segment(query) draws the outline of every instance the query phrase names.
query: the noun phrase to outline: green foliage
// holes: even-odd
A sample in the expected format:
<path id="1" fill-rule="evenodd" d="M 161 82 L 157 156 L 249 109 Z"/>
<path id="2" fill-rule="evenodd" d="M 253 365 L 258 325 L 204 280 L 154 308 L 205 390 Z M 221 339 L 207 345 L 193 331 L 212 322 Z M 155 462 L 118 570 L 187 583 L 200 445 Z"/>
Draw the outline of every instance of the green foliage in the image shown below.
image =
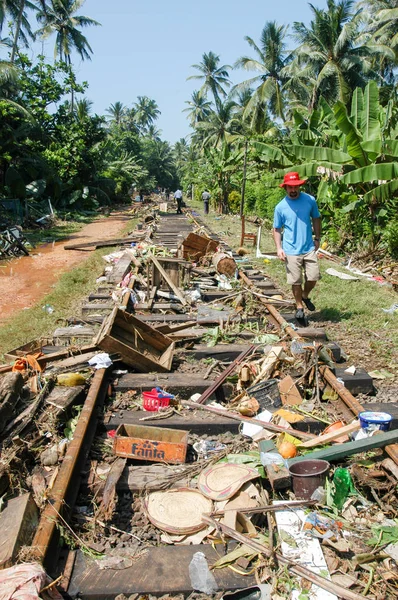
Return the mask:
<path id="1" fill-rule="evenodd" d="M 382 235 L 382 240 L 386 243 L 387 249 L 390 255 L 396 258 L 398 257 L 398 219 L 396 218 L 387 223 Z"/>
<path id="2" fill-rule="evenodd" d="M 266 174 L 265 174 L 253 185 L 255 197 L 255 214 L 272 221 L 275 207 L 283 197 L 283 193 L 279 187 L 272 186 L 270 177 Z"/>
<path id="3" fill-rule="evenodd" d="M 241 197 L 241 193 L 238 192 L 234 190 L 229 193 L 228 198 L 229 209 L 231 213 L 235 214 L 239 213 L 240 209 Z"/>

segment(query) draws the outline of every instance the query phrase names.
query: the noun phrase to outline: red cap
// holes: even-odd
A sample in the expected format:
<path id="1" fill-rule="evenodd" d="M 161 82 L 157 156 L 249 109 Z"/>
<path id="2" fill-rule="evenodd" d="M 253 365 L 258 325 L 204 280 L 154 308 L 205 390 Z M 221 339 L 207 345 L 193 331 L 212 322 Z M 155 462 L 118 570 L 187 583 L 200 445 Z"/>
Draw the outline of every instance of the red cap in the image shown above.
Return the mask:
<path id="1" fill-rule="evenodd" d="M 301 180 L 298 173 L 296 172 L 289 172 L 284 175 L 284 180 L 282 184 L 280 184 L 280 187 L 285 187 L 286 185 L 295 186 L 299 186 L 305 183 L 307 181 L 305 180 Z"/>

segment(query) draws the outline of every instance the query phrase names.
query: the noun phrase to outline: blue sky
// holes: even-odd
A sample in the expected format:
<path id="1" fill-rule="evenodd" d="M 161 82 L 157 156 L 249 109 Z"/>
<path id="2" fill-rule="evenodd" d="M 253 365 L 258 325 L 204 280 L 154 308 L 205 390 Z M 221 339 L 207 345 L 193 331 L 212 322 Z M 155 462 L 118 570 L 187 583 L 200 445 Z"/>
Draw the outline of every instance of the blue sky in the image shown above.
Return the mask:
<path id="1" fill-rule="evenodd" d="M 88 16 L 101 23 L 102 27 L 90 27 L 83 30 L 93 50 L 92 60 L 82 62 L 78 56 L 72 57 L 79 80 L 90 83 L 85 96 L 94 102 L 94 111 L 101 115 L 112 104 L 118 101 L 131 108 L 138 95 L 145 95 L 156 100 L 162 113 L 156 124 L 162 131 L 162 137 L 172 143 L 190 134 L 186 113 L 182 112 L 194 89 L 199 89 L 201 81 L 185 80 L 195 72 L 190 65 L 201 62 L 202 53 L 212 51 L 221 56 L 221 64 L 233 64 L 239 56 L 254 54 L 243 37 L 249 34 L 257 43 L 266 20 L 286 25 L 298 21 L 309 23 L 312 14 L 307 1 L 298 0 L 87 0 L 77 14 Z M 255 73 L 232 71 L 231 78 L 235 84 L 256 74 Z M 54 42 L 54 36 L 45 43 L 45 54 L 52 58 Z M 322 8 L 326 7 L 326 0 L 311 0 L 315 7 Z"/>

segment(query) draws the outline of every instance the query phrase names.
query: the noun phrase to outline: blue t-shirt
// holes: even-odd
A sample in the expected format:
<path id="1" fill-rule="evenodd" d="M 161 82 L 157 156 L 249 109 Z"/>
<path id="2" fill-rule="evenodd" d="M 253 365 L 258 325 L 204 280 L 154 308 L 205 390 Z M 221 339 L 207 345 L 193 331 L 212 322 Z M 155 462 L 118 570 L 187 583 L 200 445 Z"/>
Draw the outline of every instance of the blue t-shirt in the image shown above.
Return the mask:
<path id="1" fill-rule="evenodd" d="M 320 218 L 320 215 L 315 198 L 308 194 L 301 192 L 298 198 L 293 200 L 287 196 L 275 207 L 273 227 L 276 229 L 284 228 L 282 246 L 283 249 L 287 255 L 298 255 L 305 254 L 315 249 L 312 237 L 312 225 L 311 218 Z"/>

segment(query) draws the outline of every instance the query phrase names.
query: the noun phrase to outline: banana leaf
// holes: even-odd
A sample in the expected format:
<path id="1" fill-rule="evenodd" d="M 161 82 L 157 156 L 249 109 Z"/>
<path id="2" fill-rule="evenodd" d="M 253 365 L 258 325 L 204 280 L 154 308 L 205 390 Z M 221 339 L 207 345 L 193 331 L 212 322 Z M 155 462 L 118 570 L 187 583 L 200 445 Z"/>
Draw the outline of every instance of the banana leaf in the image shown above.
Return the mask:
<path id="1" fill-rule="evenodd" d="M 380 109 L 378 87 L 375 81 L 370 81 L 366 86 L 363 97 L 363 109 L 360 129 L 364 140 L 376 140 L 380 139 L 381 134 L 379 118 Z"/>
<path id="2" fill-rule="evenodd" d="M 277 162 L 282 165 L 287 167 L 292 164 L 291 162 L 285 155 L 281 150 L 281 149 L 275 146 L 261 142 L 255 141 L 253 143 L 253 147 L 258 151 L 270 161 Z"/>
<path id="3" fill-rule="evenodd" d="M 361 147 L 362 137 L 350 120 L 348 116 L 346 106 L 341 101 L 337 101 L 333 108 L 337 124 L 339 128 L 346 137 L 347 151 L 358 166 L 365 166 L 368 162 L 366 154 Z"/>
<path id="4" fill-rule="evenodd" d="M 330 148 L 320 147 L 291 145 L 293 146 L 286 146 L 286 150 L 292 153 L 297 158 L 301 158 L 306 160 L 325 161 L 332 163 L 344 163 L 351 162 L 351 156 L 348 154 L 339 150 L 335 150 Z"/>
<path id="5" fill-rule="evenodd" d="M 359 130 L 361 126 L 361 116 L 363 109 L 363 93 L 361 88 L 356 88 L 353 93 L 351 105 L 351 112 L 350 119 L 353 124 L 355 128 Z"/>
<path id="6" fill-rule="evenodd" d="M 352 171 L 344 175 L 341 179 L 342 183 L 349 184 L 363 183 L 375 181 L 392 180 L 398 178 L 398 163 L 394 162 L 384 163 L 369 165 Z"/>
<path id="7" fill-rule="evenodd" d="M 374 188 L 370 191 L 364 194 L 363 198 L 366 202 L 370 202 L 374 196 L 379 202 L 382 202 L 390 199 L 398 189 L 398 178 L 392 181 L 378 186 Z"/>

